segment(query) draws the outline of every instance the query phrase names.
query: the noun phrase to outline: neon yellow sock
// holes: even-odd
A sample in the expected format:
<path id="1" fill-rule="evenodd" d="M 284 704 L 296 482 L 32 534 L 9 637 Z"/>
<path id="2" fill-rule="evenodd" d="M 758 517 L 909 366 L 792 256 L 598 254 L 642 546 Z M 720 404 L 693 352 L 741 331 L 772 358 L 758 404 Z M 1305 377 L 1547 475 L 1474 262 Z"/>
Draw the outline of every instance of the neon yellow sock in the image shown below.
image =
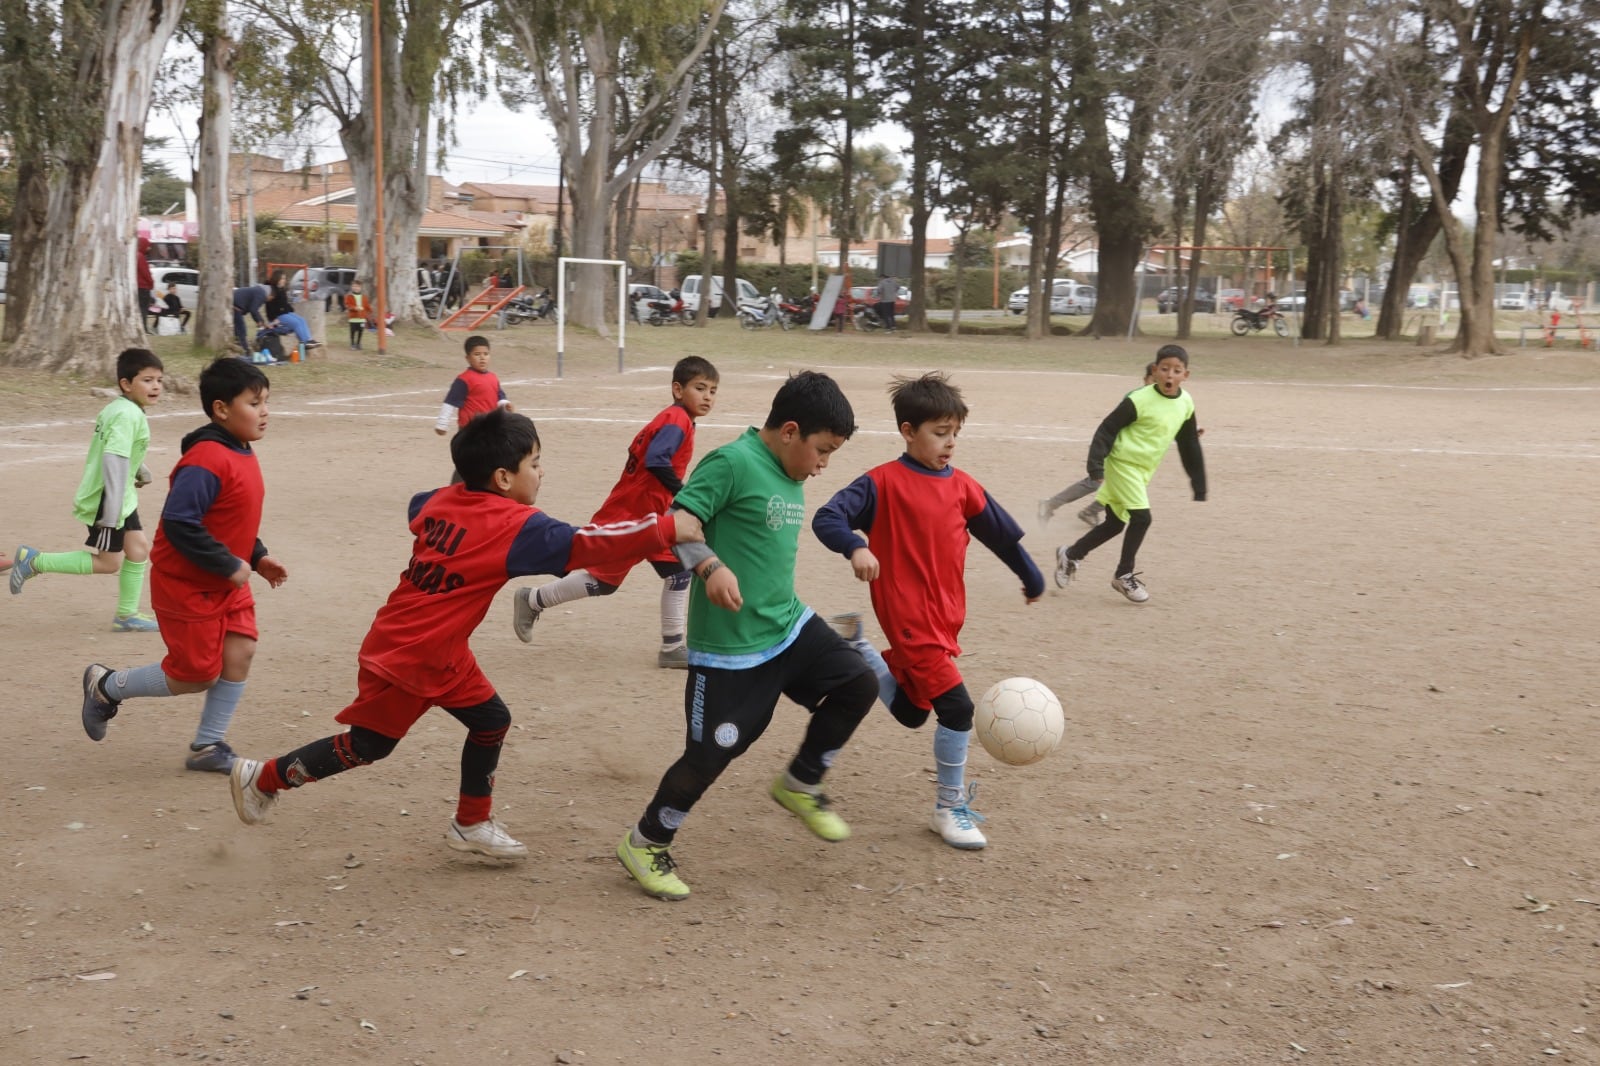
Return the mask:
<path id="1" fill-rule="evenodd" d="M 116 615 L 121 618 L 137 613 L 149 562 L 134 562 L 124 558 L 118 573 L 119 593 Z"/>
<path id="2" fill-rule="evenodd" d="M 52 553 L 40 553 L 32 562 L 33 569 L 40 572 L 46 572 L 87 575 L 93 573 L 94 555 L 86 549 L 77 551 Z"/>

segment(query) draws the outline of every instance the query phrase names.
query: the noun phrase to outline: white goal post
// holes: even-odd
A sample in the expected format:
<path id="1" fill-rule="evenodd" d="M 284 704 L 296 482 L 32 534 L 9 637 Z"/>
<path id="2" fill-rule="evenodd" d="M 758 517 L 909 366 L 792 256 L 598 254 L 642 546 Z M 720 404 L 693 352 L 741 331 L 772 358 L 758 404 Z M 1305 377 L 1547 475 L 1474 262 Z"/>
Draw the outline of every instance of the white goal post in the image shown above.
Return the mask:
<path id="1" fill-rule="evenodd" d="M 617 270 L 618 322 L 618 373 L 623 373 L 625 360 L 625 335 L 627 312 L 627 287 L 626 274 L 628 264 L 624 261 L 584 258 L 560 257 L 558 261 L 557 298 L 556 314 L 558 335 L 557 352 L 557 378 L 563 377 L 564 351 L 564 333 L 567 303 L 566 269 L 568 264 L 615 266 Z"/>

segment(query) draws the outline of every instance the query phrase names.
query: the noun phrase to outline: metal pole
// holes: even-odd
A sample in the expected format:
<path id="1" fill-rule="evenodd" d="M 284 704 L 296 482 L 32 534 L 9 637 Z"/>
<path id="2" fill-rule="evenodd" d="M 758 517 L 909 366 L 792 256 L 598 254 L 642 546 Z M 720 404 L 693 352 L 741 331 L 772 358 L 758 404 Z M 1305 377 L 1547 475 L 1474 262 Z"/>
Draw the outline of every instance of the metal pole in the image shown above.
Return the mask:
<path id="1" fill-rule="evenodd" d="M 375 163 L 375 252 L 374 289 L 378 355 L 386 354 L 387 318 L 386 283 L 386 248 L 383 207 L 385 178 L 384 171 L 383 105 L 381 63 L 381 17 L 380 0 L 372 0 L 372 54 Z"/>
<path id="2" fill-rule="evenodd" d="M 558 255 L 557 259 L 558 275 L 556 310 L 558 338 L 557 351 L 557 377 L 562 379 L 564 359 L 564 335 L 566 299 L 565 272 L 566 260 Z M 558 217 L 558 233 L 559 231 L 559 215 Z"/>

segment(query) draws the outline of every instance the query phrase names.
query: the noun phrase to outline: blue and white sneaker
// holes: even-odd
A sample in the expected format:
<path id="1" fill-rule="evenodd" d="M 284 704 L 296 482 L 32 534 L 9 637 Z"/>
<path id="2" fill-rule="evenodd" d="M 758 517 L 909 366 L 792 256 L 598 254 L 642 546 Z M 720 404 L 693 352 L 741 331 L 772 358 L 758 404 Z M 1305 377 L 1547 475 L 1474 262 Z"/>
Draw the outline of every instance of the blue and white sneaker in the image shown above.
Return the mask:
<path id="1" fill-rule="evenodd" d="M 976 825 L 986 820 L 985 816 L 971 808 L 970 804 L 974 801 L 976 788 L 974 783 L 968 787 L 965 797 L 955 807 L 936 806 L 930 824 L 930 829 L 941 836 L 946 844 L 961 850 L 978 850 L 986 847 L 987 839 Z"/>
<path id="2" fill-rule="evenodd" d="M 154 619 L 147 615 L 135 613 L 130 615 L 113 617 L 112 632 L 159 632 L 159 625 Z"/>
<path id="3" fill-rule="evenodd" d="M 37 575 L 38 571 L 34 569 L 33 562 L 40 552 L 23 544 L 17 548 L 9 575 L 9 588 L 12 595 L 20 594 L 26 581 Z"/>
<path id="4" fill-rule="evenodd" d="M 192 771 L 230 773 L 237 756 L 226 742 L 219 741 L 196 748 L 191 744 L 191 753 L 185 760 L 185 768 Z"/>

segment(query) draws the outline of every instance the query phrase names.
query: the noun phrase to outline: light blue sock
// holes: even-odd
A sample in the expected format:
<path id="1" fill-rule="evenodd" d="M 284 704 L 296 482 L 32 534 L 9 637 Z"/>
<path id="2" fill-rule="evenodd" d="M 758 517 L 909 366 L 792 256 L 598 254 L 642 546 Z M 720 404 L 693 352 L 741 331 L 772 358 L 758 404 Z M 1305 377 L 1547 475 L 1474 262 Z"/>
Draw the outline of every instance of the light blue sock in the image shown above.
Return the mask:
<path id="1" fill-rule="evenodd" d="M 881 654 L 866 639 L 849 642 L 852 647 L 860 654 L 874 674 L 879 686 L 879 697 L 886 707 L 891 707 L 898 691 L 898 686 Z"/>
<path id="2" fill-rule="evenodd" d="M 933 749 L 935 759 L 938 789 L 937 804 L 944 807 L 955 807 L 965 802 L 964 773 L 971 731 L 955 731 L 939 723 L 934 730 Z"/>
<path id="3" fill-rule="evenodd" d="M 173 696 L 160 663 L 153 663 L 144 666 L 115 671 L 104 678 L 103 687 L 107 695 L 112 699 L 118 701 L 134 697 L 168 697 Z"/>
<path id="4" fill-rule="evenodd" d="M 235 682 L 219 679 L 206 693 L 200 721 L 192 747 L 197 750 L 209 744 L 216 743 L 223 740 L 245 689 L 245 681 Z"/>

